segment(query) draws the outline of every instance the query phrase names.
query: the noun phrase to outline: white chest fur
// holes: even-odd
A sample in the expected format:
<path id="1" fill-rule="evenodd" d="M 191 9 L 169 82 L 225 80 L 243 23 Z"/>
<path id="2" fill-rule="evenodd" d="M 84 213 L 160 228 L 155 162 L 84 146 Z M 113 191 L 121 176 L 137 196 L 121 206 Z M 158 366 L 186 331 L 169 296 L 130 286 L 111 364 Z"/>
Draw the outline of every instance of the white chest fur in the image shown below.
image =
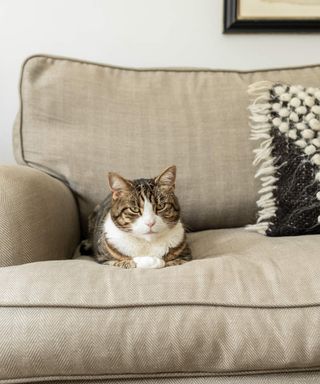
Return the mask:
<path id="1" fill-rule="evenodd" d="M 182 242 L 184 235 L 184 229 L 180 221 L 171 229 L 167 229 L 159 234 L 155 235 L 147 235 L 141 238 L 134 236 L 130 233 L 122 231 L 116 226 L 111 218 L 110 214 L 108 214 L 104 226 L 104 233 L 109 243 L 115 247 L 118 251 L 127 256 L 130 256 L 134 258 L 138 267 L 153 268 L 158 268 L 163 266 L 163 262 L 153 260 L 151 264 L 151 259 L 162 259 L 164 255 L 168 252 L 169 248 L 177 246 Z M 144 261 L 143 258 L 147 258 Z"/>

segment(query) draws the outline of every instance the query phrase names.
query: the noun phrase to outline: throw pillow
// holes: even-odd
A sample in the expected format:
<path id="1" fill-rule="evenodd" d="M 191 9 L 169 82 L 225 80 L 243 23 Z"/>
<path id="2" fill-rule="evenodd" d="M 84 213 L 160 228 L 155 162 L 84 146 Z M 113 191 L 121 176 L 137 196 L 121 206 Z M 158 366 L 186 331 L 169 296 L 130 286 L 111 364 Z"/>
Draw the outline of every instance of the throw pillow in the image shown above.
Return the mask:
<path id="1" fill-rule="evenodd" d="M 249 88 L 249 94 L 254 97 L 253 103 L 249 106 L 251 126 L 251 140 L 263 140 L 254 151 L 255 155 L 254 165 L 260 165 L 255 176 L 261 180 L 262 187 L 259 192 L 261 196 L 257 202 L 258 208 L 258 216 L 256 224 L 247 226 L 248 229 L 270 236 L 298 235 L 320 233 L 320 88 L 305 88 L 300 85 L 290 85 L 278 83 L 259 82 L 252 84 Z"/>

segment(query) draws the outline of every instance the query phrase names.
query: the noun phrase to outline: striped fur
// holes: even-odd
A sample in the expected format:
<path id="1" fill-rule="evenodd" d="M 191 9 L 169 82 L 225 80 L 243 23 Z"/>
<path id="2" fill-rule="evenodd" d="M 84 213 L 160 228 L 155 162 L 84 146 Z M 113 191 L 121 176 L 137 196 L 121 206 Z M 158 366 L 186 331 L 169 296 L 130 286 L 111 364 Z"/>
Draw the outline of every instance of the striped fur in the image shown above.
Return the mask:
<path id="1" fill-rule="evenodd" d="M 139 267 L 136 261 L 143 257 L 137 257 L 136 253 L 128 251 L 120 251 L 119 248 L 123 249 L 122 244 L 114 242 L 107 229 L 114 227 L 115 231 L 123 234 L 128 244 L 132 240 L 132 248 L 137 242 L 137 238 L 142 247 L 145 241 L 146 249 L 151 249 L 154 244 L 161 242 L 164 252 L 161 256 L 161 265 L 169 266 L 182 264 L 192 259 L 190 250 L 187 243 L 185 233 L 180 218 L 180 208 L 178 200 L 174 192 L 175 184 L 176 168 L 173 166 L 168 168 L 157 177 L 152 179 L 144 179 L 128 180 L 115 173 L 109 173 L 109 181 L 111 193 L 102 203 L 97 206 L 89 218 L 89 231 L 90 237 L 89 244 L 92 248 L 93 255 L 99 263 L 112 265 L 124 268 L 132 268 Z M 144 223 L 147 205 L 155 223 L 148 233 L 141 233 L 141 227 L 145 228 Z M 177 236 L 173 234 L 179 234 L 178 243 L 169 242 L 170 236 Z M 167 246 L 163 243 L 168 238 Z M 138 227 L 140 232 L 135 232 Z M 155 232 L 151 229 L 155 228 Z"/>

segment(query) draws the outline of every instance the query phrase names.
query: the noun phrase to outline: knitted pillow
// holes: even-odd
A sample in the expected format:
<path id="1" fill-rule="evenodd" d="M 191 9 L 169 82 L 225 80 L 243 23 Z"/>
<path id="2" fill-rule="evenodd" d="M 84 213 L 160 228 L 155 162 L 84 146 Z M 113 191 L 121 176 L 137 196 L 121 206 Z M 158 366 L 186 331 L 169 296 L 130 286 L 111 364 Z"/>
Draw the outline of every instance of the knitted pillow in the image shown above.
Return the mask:
<path id="1" fill-rule="evenodd" d="M 278 236 L 320 233 L 320 88 L 305 88 L 301 86 L 291 86 L 284 84 L 265 82 L 253 83 L 249 88 L 249 93 L 256 98 L 249 108 L 251 115 L 251 140 L 263 140 L 255 151 L 254 165 L 261 164 L 255 176 L 261 179 L 262 187 L 259 192 L 260 197 L 257 203 L 259 209 L 257 223 L 246 228 L 270 236 Z"/>

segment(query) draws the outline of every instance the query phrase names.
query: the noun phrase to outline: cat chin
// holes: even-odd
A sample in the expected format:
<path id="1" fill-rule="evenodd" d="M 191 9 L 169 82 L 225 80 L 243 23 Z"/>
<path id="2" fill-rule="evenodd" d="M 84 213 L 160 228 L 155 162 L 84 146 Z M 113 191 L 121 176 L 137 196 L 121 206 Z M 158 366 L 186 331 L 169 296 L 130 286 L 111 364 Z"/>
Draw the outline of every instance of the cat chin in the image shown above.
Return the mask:
<path id="1" fill-rule="evenodd" d="M 135 236 L 141 239 L 145 240 L 149 242 L 151 242 L 159 237 L 160 233 L 158 232 L 156 233 L 152 233 L 140 234 L 136 234 Z"/>

